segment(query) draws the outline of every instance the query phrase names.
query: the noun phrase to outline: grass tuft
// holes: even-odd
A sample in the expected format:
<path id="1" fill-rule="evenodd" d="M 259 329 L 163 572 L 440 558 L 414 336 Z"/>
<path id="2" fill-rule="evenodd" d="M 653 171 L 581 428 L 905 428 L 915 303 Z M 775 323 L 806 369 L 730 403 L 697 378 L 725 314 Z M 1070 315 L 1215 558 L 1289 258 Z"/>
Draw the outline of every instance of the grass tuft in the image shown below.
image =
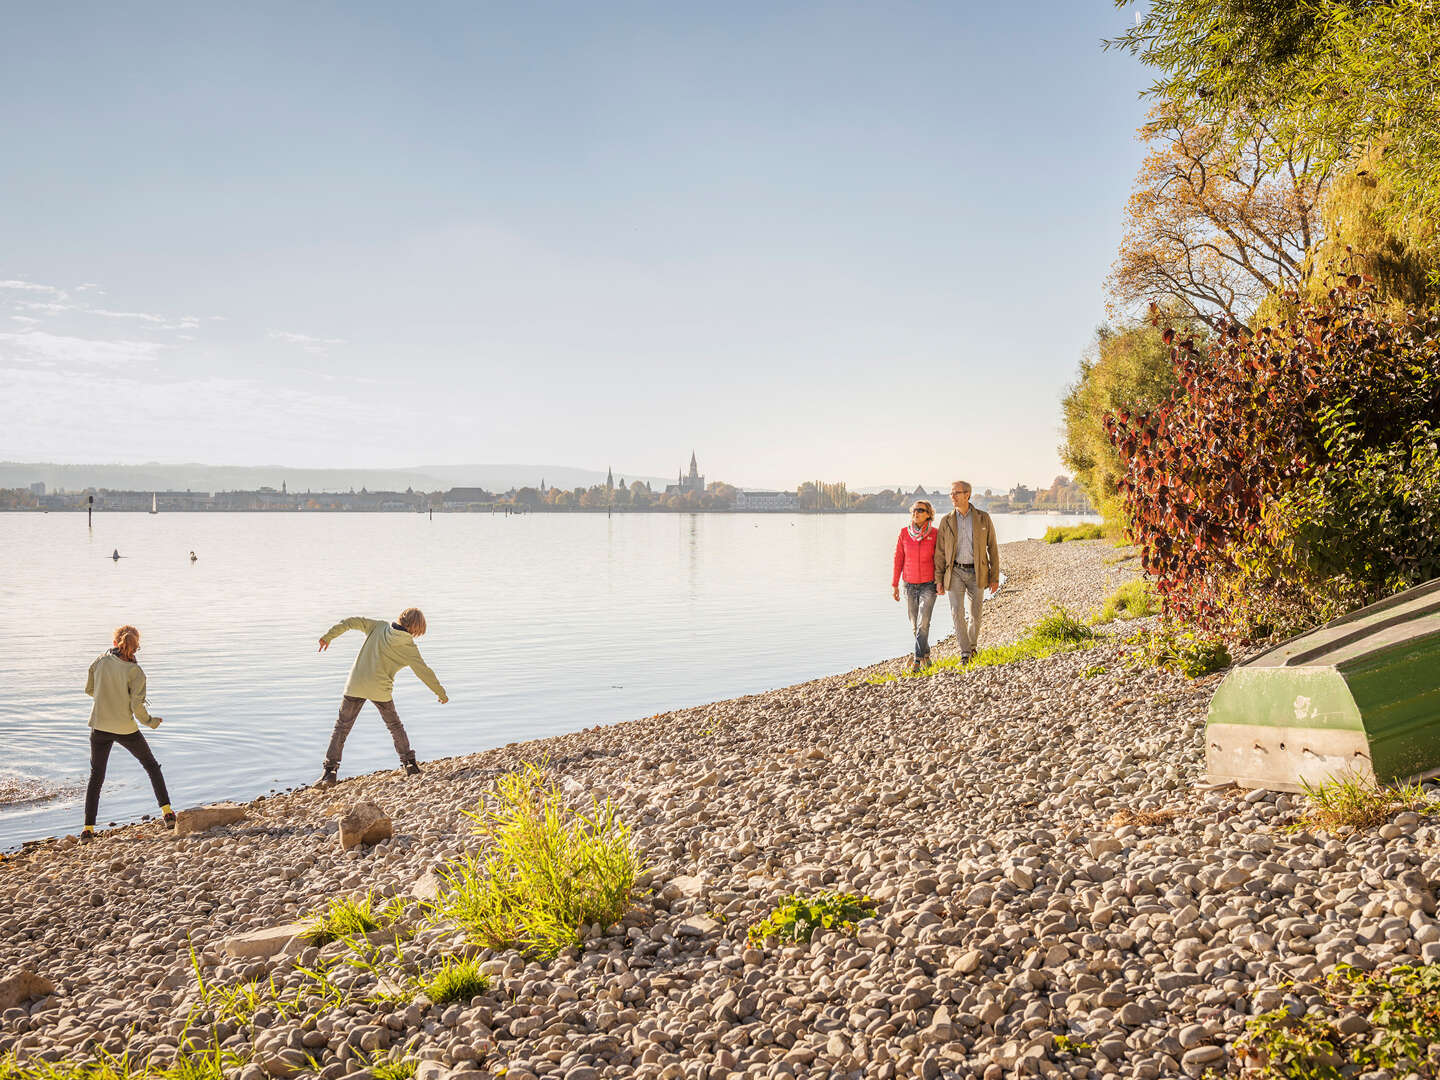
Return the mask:
<path id="1" fill-rule="evenodd" d="M 454 1002 L 466 1002 L 488 990 L 490 985 L 489 978 L 480 972 L 478 960 L 447 956 L 438 971 L 428 980 L 421 983 L 421 991 L 435 1004 L 446 1004 Z"/>
<path id="2" fill-rule="evenodd" d="M 1301 826 L 1329 831 L 1344 827 L 1359 829 L 1373 828 L 1386 823 L 1397 812 L 1408 809 L 1430 814 L 1434 809 L 1425 790 L 1418 784 L 1387 786 L 1375 786 L 1352 775 L 1332 779 L 1317 785 L 1302 784 L 1310 805 L 1300 820 Z"/>
<path id="3" fill-rule="evenodd" d="M 1052 526 L 1048 527 L 1042 539 L 1045 543 L 1054 544 L 1070 541 L 1102 539 L 1105 535 L 1103 526 L 1095 523 L 1085 523 L 1071 526 Z"/>
<path id="4" fill-rule="evenodd" d="M 817 929 L 833 929 L 851 933 L 859 920 L 874 917 L 877 909 L 874 901 L 862 895 L 826 891 L 808 899 L 797 893 L 785 898 L 766 919 L 749 928 L 748 939 L 751 944 L 758 944 L 772 936 L 787 944 L 808 942 Z"/>
<path id="5" fill-rule="evenodd" d="M 369 1070 L 375 1080 L 409 1080 L 416 1075 L 419 1063 L 417 1058 L 402 1058 L 397 1060 L 382 1061 L 371 1065 Z"/>
<path id="6" fill-rule="evenodd" d="M 1085 647 L 1100 639 L 1101 634 L 1073 617 L 1069 612 L 1057 607 L 1033 626 L 1025 636 L 1013 643 L 981 649 L 966 665 L 957 655 L 940 659 L 915 672 L 883 673 L 868 677 L 865 682 L 877 685 L 896 681 L 903 678 L 927 677 L 943 670 L 964 670 L 1001 665 L 1027 659 L 1041 658 Z"/>
<path id="7" fill-rule="evenodd" d="M 324 909 L 311 915 L 312 926 L 305 935 L 310 944 L 322 946 L 338 940 L 361 937 L 392 925 L 400 918 L 405 902 L 398 896 L 376 910 L 376 898 L 368 892 L 359 900 L 346 897 L 333 899 Z"/>
<path id="8" fill-rule="evenodd" d="M 1101 610 L 1094 620 L 1096 624 L 1112 623 L 1117 619 L 1131 619 L 1147 617 L 1158 614 L 1160 610 L 1158 594 L 1151 583 L 1142 579 L 1136 579 L 1124 583 L 1107 598 Z"/>
<path id="9" fill-rule="evenodd" d="M 483 857 L 471 856 L 450 864 L 442 874 L 452 890 L 436 906 L 437 915 L 455 920 L 477 943 L 496 949 L 517 948 L 545 960 L 568 948 L 582 944 L 584 927 L 595 923 L 605 927 L 619 920 L 631 906 L 642 867 L 628 826 L 620 820 L 610 802 L 594 802 L 588 815 L 568 808 L 558 787 L 547 782 L 541 767 L 527 763 L 497 780 L 493 797 L 469 814 L 489 849 Z"/>
<path id="10" fill-rule="evenodd" d="M 1114 829 L 1127 826 L 1150 827 L 1170 823 L 1177 817 L 1177 810 L 1169 808 L 1156 811 L 1134 810 L 1123 808 L 1111 816 L 1108 825 Z"/>

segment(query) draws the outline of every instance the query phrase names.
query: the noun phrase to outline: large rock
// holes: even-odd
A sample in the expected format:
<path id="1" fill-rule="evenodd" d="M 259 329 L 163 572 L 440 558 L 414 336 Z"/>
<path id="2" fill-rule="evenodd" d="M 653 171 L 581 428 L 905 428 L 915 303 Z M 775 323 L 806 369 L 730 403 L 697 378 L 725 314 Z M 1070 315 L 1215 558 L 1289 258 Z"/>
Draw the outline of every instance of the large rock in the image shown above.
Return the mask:
<path id="1" fill-rule="evenodd" d="M 363 801 L 354 805 L 341 816 L 338 822 L 341 848 L 347 850 L 363 844 L 367 845 L 391 838 L 393 834 L 391 819 L 373 802 Z"/>
<path id="2" fill-rule="evenodd" d="M 311 927 L 309 923 L 295 922 L 228 937 L 220 941 L 220 949 L 226 956 L 236 959 L 265 959 L 279 954 L 298 953 L 304 946 L 304 935 Z"/>
<path id="3" fill-rule="evenodd" d="M 52 981 L 28 968 L 21 968 L 0 980 L 0 1011 L 17 1007 L 33 999 L 43 997 L 54 992 L 55 987 Z"/>
<path id="4" fill-rule="evenodd" d="M 229 801 L 178 811 L 175 836 L 184 836 L 207 831 L 214 828 L 235 823 L 245 819 L 246 812 L 244 807 Z"/>
<path id="5" fill-rule="evenodd" d="M 449 890 L 449 886 L 436 870 L 431 868 L 413 883 L 410 889 L 410 895 L 416 899 L 423 901 L 432 902 L 438 900 L 441 895 Z"/>

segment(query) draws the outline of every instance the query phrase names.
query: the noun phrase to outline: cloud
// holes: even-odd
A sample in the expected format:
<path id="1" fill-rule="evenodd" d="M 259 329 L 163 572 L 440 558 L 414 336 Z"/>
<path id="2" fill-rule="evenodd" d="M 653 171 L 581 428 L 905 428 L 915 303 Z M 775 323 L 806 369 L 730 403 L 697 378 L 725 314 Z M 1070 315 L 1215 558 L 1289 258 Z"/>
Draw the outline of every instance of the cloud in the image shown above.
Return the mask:
<path id="1" fill-rule="evenodd" d="M 313 355 L 322 356 L 327 355 L 330 347 L 347 344 L 346 340 L 320 338 L 307 335 L 284 331 L 271 331 L 269 337 L 274 340 L 296 345 Z"/>
<path id="2" fill-rule="evenodd" d="M 47 331 L 33 329 L 17 333 L 0 333 L 0 367 L 8 363 L 71 370 L 77 366 L 91 368 L 152 361 L 169 346 L 160 343 L 125 339 L 101 340 L 54 334 Z"/>
<path id="3" fill-rule="evenodd" d="M 68 296 L 64 290 L 54 286 L 11 279 L 13 280 L 0 280 L 0 289 L 28 292 L 41 292 L 60 297 Z"/>
<path id="4" fill-rule="evenodd" d="M 14 321 L 24 324 L 38 324 L 39 320 L 28 316 L 20 315 L 11 315 L 10 318 Z"/>

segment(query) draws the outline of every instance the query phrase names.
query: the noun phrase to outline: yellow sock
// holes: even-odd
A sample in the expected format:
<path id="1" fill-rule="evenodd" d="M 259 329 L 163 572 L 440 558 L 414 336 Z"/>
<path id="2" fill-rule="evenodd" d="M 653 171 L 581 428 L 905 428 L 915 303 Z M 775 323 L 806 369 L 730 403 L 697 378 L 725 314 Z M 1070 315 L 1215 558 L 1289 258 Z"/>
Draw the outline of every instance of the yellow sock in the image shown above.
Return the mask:
<path id="1" fill-rule="evenodd" d="M 86 833 L 93 834 L 95 830 L 95 826 L 87 824 L 83 826 L 82 832 Z"/>
<path id="2" fill-rule="evenodd" d="M 172 809 L 170 804 L 165 804 L 160 807 L 162 816 L 172 813 Z"/>

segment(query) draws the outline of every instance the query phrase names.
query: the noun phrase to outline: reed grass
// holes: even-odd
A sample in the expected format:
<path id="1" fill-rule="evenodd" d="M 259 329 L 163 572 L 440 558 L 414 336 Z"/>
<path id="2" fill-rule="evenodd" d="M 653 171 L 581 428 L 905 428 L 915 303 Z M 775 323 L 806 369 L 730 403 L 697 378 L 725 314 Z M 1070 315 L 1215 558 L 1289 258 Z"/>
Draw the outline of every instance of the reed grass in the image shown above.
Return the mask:
<path id="1" fill-rule="evenodd" d="M 527 763 L 496 781 L 493 795 L 470 812 L 475 832 L 487 841 L 484 852 L 453 862 L 441 873 L 451 890 L 436 904 L 436 914 L 462 925 L 475 942 L 495 949 L 516 948 L 541 959 L 551 959 L 567 948 L 581 945 L 587 926 L 614 924 L 630 909 L 643 868 L 628 826 L 619 818 L 611 802 L 593 802 L 588 814 L 568 807 L 559 788 L 548 781 L 540 765 Z"/>
<path id="2" fill-rule="evenodd" d="M 1104 538 L 1105 533 L 1102 525 L 1093 523 L 1086 523 L 1070 526 L 1049 526 L 1042 538 L 1044 542 L 1053 544 L 1077 540 L 1091 540 Z"/>
<path id="3" fill-rule="evenodd" d="M 1300 819 L 1303 826 L 1329 831 L 1344 827 L 1359 829 L 1373 828 L 1386 823 L 1395 813 L 1408 809 L 1430 814 L 1435 808 L 1422 786 L 1418 784 L 1385 785 L 1377 786 L 1352 775 L 1333 778 L 1317 785 L 1301 782 L 1310 806 Z"/>
<path id="4" fill-rule="evenodd" d="M 1158 594 L 1151 583 L 1142 579 L 1125 582 L 1109 596 L 1094 620 L 1095 624 L 1111 623 L 1117 619 L 1131 619 L 1147 617 L 1159 614 L 1160 607 Z"/>
<path id="5" fill-rule="evenodd" d="M 420 989 L 435 1004 L 446 1004 L 454 1002 L 467 1002 L 488 990 L 490 983 L 489 978 L 480 972 L 478 960 L 447 956 L 442 961 L 441 967 L 428 980 L 421 982 Z"/>

